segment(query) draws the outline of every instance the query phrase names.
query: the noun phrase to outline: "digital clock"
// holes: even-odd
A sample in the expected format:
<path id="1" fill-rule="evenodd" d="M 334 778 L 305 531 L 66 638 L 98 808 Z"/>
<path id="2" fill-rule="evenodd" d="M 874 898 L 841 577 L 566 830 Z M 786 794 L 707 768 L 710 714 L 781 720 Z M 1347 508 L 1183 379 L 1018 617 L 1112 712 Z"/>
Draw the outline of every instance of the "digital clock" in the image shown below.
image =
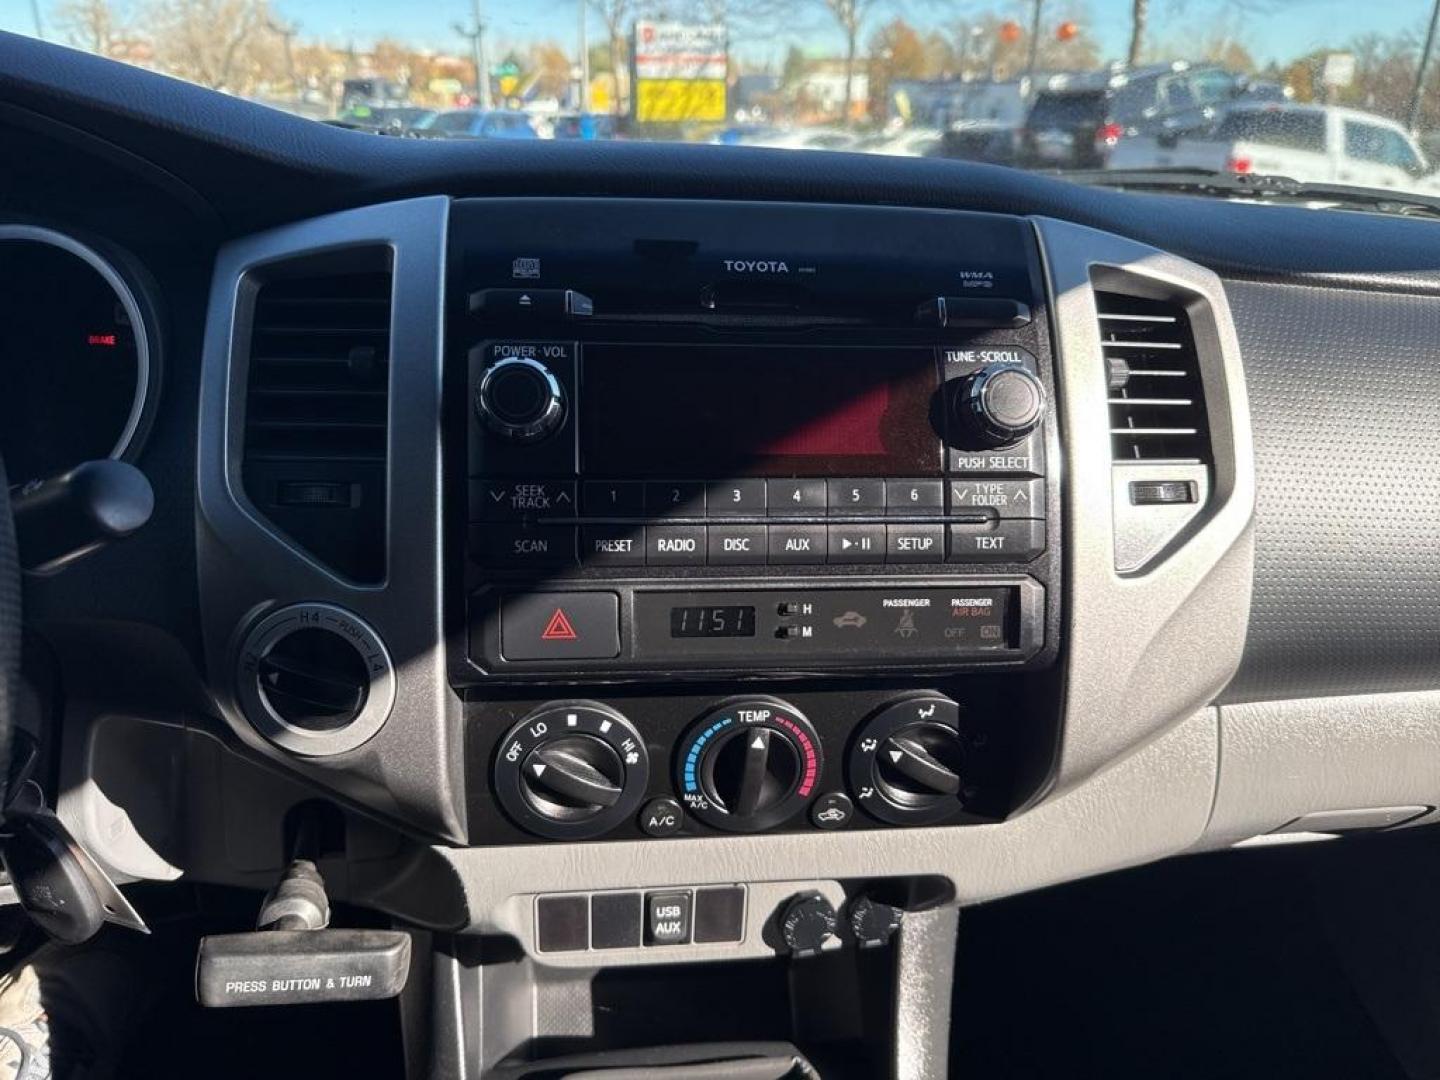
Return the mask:
<path id="1" fill-rule="evenodd" d="M 670 630 L 672 638 L 741 637 L 753 637 L 755 633 L 755 606 L 690 606 L 686 607 L 672 607 L 670 611 Z"/>

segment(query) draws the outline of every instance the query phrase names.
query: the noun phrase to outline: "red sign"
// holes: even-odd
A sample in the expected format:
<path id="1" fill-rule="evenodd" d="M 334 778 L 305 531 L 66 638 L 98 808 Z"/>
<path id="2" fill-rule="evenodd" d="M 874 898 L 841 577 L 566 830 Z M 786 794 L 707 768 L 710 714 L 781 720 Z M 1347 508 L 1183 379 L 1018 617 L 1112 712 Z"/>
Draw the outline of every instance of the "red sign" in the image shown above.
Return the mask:
<path id="1" fill-rule="evenodd" d="M 541 640 L 550 641 L 571 641 L 576 640 L 578 636 L 563 609 L 557 607 L 541 636 Z"/>

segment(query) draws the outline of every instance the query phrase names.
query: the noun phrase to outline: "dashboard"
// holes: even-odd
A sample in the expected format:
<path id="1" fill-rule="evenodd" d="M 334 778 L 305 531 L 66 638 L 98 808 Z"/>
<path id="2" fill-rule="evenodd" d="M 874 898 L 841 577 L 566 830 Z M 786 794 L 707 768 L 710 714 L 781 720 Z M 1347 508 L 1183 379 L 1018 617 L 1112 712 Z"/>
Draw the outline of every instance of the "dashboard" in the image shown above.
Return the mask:
<path id="1" fill-rule="evenodd" d="M 85 57 L 65 58 L 90 77 L 57 92 L 54 49 L 5 37 L 0 122 L 25 155 L 0 232 L 6 318 L 0 336 L 0 444 L 16 487 L 105 456 L 136 464 L 155 488 L 155 515 L 136 535 L 27 587 L 38 664 L 67 689 L 55 711 L 61 815 L 116 877 L 269 886 L 294 808 L 322 800 L 343 824 L 344 896 L 425 928 L 512 939 L 528 958 L 558 971 L 774 956 L 776 908 L 800 892 L 843 906 L 857 884 L 905 882 L 962 905 L 1201 849 L 1431 820 L 1440 801 L 1434 450 L 1428 439 L 1440 269 L 1432 223 L 1362 214 L 1102 191 L 986 166 L 676 146 L 436 144 L 332 130 Z M 695 905 L 683 942 L 644 937 L 610 917 L 644 892 Z M 95 211 L 99 183 L 132 208 L 122 219 Z"/>

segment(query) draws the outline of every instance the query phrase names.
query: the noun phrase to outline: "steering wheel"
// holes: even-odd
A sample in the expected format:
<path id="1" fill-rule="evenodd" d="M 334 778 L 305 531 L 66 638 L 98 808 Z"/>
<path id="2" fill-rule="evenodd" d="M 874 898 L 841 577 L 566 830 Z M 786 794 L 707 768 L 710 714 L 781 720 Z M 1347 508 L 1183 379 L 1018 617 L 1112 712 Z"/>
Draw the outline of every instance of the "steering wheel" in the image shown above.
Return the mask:
<path id="1" fill-rule="evenodd" d="M 8 805 L 10 768 L 15 717 L 19 704 L 20 683 L 21 611 L 21 580 L 8 483 L 2 458 L 0 461 L 0 807 Z"/>

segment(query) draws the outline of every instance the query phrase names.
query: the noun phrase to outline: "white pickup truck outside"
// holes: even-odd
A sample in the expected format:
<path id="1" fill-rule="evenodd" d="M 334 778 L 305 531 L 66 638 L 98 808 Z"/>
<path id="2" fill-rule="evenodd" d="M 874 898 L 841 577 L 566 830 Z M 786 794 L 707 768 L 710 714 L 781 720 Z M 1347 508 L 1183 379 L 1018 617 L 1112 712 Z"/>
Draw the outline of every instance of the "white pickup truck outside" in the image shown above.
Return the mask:
<path id="1" fill-rule="evenodd" d="M 1288 176 L 1299 181 L 1383 188 L 1435 195 L 1440 194 L 1440 183 L 1418 145 L 1405 129 L 1393 121 L 1354 109 L 1327 106 L 1289 104 L 1231 108 L 1205 137 L 1184 138 L 1167 145 L 1165 139 L 1143 138 L 1121 139 L 1107 164 L 1113 170 L 1172 168 Z"/>

